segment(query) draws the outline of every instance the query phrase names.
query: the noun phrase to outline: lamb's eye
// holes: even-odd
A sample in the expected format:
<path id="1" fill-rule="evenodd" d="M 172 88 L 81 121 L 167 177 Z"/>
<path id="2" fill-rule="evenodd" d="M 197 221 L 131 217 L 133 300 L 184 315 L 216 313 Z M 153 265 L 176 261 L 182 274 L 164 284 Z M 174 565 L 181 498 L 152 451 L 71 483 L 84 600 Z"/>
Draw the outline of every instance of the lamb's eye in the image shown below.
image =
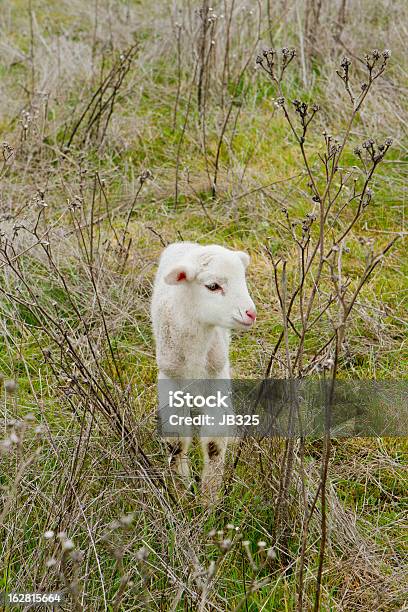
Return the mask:
<path id="1" fill-rule="evenodd" d="M 219 291 L 217 290 L 222 290 L 222 288 L 219 284 L 215 283 L 212 283 L 208 285 L 205 285 L 208 290 L 212 292 Z"/>

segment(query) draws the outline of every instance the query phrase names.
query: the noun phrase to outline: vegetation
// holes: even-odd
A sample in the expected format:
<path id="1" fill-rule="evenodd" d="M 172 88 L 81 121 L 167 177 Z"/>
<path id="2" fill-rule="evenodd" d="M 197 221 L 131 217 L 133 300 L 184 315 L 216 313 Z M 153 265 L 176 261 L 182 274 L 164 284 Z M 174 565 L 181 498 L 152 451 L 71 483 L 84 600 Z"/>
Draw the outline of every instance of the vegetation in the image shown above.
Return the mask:
<path id="1" fill-rule="evenodd" d="M 215 508 L 203 508 L 198 493 L 181 492 L 170 479 L 164 445 L 155 432 L 156 368 L 149 316 L 149 300 L 155 267 L 162 247 L 176 239 L 218 243 L 250 252 L 249 286 L 258 310 L 258 322 L 250 334 L 234 336 L 231 358 L 234 378 L 325 376 L 329 378 L 395 380 L 407 377 L 405 184 L 406 178 L 407 79 L 404 49 L 408 8 L 405 2 L 320 2 L 315 0 L 244 3 L 237 0 L 165 3 L 139 1 L 15 0 L 1 14 L 0 98 L 2 143 L 0 211 L 0 363 L 2 403 L 0 461 L 0 592 L 65 591 L 67 610 L 328 610 L 393 612 L 406 609 L 407 542 L 402 529 L 407 520 L 407 441 L 403 438 L 345 438 L 317 440 L 247 440 L 231 447 L 223 498 Z M 192 457 L 198 475 L 201 458 L 197 448 Z"/>

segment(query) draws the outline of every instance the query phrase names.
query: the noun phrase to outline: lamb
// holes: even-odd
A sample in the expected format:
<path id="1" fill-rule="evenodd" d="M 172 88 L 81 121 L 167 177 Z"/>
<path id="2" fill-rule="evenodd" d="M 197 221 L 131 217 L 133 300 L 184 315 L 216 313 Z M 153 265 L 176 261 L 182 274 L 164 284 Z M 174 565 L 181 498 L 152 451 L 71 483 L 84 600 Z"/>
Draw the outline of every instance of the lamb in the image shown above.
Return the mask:
<path id="1" fill-rule="evenodd" d="M 154 285 L 151 307 L 152 324 L 155 340 L 159 379 L 165 379 L 176 382 L 181 379 L 230 379 L 229 347 L 231 330 L 250 330 L 256 318 L 256 310 L 247 288 L 245 274 L 250 258 L 245 252 L 232 250 L 216 245 L 201 246 L 195 243 L 182 242 L 169 245 L 162 253 Z M 201 442 L 204 458 L 204 464 L 201 481 L 203 499 L 210 503 L 216 500 L 222 481 L 227 443 L 227 438 L 202 437 Z M 187 453 L 192 437 L 166 439 L 170 449 L 170 464 L 173 471 L 189 486 L 190 476 Z"/>

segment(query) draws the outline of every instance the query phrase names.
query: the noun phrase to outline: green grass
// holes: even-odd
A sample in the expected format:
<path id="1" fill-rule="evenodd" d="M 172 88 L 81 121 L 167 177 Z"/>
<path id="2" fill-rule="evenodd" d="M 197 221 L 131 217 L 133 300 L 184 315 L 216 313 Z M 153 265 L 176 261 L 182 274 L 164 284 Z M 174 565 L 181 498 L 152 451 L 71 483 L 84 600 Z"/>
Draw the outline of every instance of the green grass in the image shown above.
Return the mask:
<path id="1" fill-rule="evenodd" d="M 34 200 L 37 189 L 44 190 L 48 206 L 43 217 L 52 229 L 50 237 L 66 286 L 38 248 L 29 250 L 20 259 L 22 272 L 40 307 L 51 313 L 78 347 L 89 369 L 105 376 L 107 388 L 159 472 L 165 474 L 166 454 L 155 432 L 157 373 L 148 305 L 155 268 L 164 241 L 186 240 L 222 244 L 251 253 L 248 283 L 258 309 L 258 324 L 250 334 L 233 334 L 231 357 L 234 378 L 261 378 L 283 326 L 266 245 L 275 258 L 286 258 L 290 282 L 295 284 L 297 257 L 285 229 L 284 206 L 295 223 L 316 209 L 305 177 L 299 147 L 275 104 L 276 88 L 250 66 L 235 92 L 237 64 L 233 62 L 222 108 L 217 72 L 209 92 L 205 128 L 205 143 L 194 90 L 186 118 L 194 55 L 183 38 L 181 85 L 175 127 L 173 121 L 177 84 L 175 40 L 162 25 L 168 17 L 163 9 L 159 22 L 146 2 L 128 2 L 131 19 L 123 19 L 126 3 L 112 2 L 112 14 L 100 5 L 95 42 L 93 8 L 49 1 L 33 2 L 35 75 L 38 92 L 50 82 L 50 98 L 46 112 L 38 93 L 30 98 L 32 72 L 27 4 L 19 0 L 10 7 L 10 16 L 1 23 L 3 38 L 26 59 L 15 61 L 8 56 L 0 61 L 0 72 L 8 98 L 3 102 L 0 136 L 16 149 L 16 162 L 5 171 L 0 222 L 33 227 L 38 213 Z M 124 546 L 123 564 L 135 585 L 126 593 L 122 609 L 170 609 L 180 583 L 186 588 L 175 610 L 197 609 L 194 554 L 203 569 L 220 560 L 210 597 L 222 609 L 294 611 L 303 502 L 292 487 L 286 555 L 279 549 L 275 561 L 258 572 L 252 568 L 241 542 L 247 540 L 256 563 L 260 563 L 259 540 L 272 546 L 282 442 L 266 442 L 256 451 L 246 444 L 229 493 L 213 512 L 202 508 L 197 481 L 194 495 L 184 495 L 178 505 L 164 504 L 141 476 L 138 464 L 92 400 L 69 394 L 69 376 L 57 378 L 43 351 L 50 349 L 54 365 L 64 362 L 39 309 L 30 307 L 32 296 L 12 275 L 0 279 L 1 287 L 29 303 L 15 303 L 2 293 L 1 304 L 0 374 L 19 383 L 14 396 L 1 389 L 2 435 L 10 435 L 5 421 L 34 413 L 36 424 L 47 423 L 46 433 L 26 432 L 23 443 L 0 455 L 1 496 L 14 502 L 0 527 L 0 588 L 32 589 L 65 584 L 58 572 L 44 565 L 52 554 L 61 559 L 60 545 L 43 540 L 45 529 L 65 530 L 85 556 L 79 563 L 81 584 L 94 609 L 102 609 L 101 571 L 110 611 L 123 576 L 114 556 Z M 403 440 L 335 440 L 328 474 L 341 513 L 329 512 L 333 526 L 325 567 L 322 610 L 379 610 L 391 612 L 404 606 L 399 584 L 407 546 L 401 527 L 406 505 L 408 444 Z M 340 357 L 339 378 L 406 379 L 407 347 L 406 337 L 407 245 L 402 238 L 377 268 L 361 294 L 346 337 L 347 351 Z M 394 234 L 405 230 L 405 185 L 407 156 L 400 137 L 400 122 L 383 104 L 407 84 L 396 60 L 388 81 L 379 84 L 379 101 L 370 100 L 370 111 L 357 120 L 343 159 L 344 166 L 358 165 L 352 150 L 374 130 L 380 143 L 394 120 L 395 142 L 373 181 L 374 198 L 348 239 L 343 269 L 355 287 L 370 247 L 379 252 Z M 83 126 L 69 151 L 60 148 L 97 86 L 103 53 L 106 73 L 122 48 L 134 41 L 134 28 L 142 48 L 119 94 L 105 143 L 90 141 L 82 148 Z M 294 98 L 321 103 L 322 109 L 305 147 L 313 170 L 318 169 L 324 143 L 321 133 L 326 126 L 337 137 L 345 132 L 347 101 L 335 97 L 327 80 L 331 54 L 319 54 L 310 65 L 313 81 L 305 86 L 299 64 L 292 65 L 284 91 L 288 101 Z M 78 225 L 88 225 L 96 171 L 103 180 L 107 201 L 97 186 L 93 218 L 103 217 L 94 232 L 94 268 L 111 345 L 125 385 L 121 389 L 101 323 L 102 318 L 89 275 L 89 229 L 77 232 Z M 312 603 L 318 562 L 319 519 L 313 518 L 305 573 L 307 601 Z M 154 178 L 144 185 L 128 224 L 129 257 L 122 266 L 116 238 L 122 236 L 141 170 L 150 169 Z M 222 142 L 216 199 L 210 197 L 216 152 L 229 98 L 234 92 L 239 98 Z M 318 442 L 307 441 L 305 459 L 311 491 L 315 485 L 322 453 Z M 209 532 L 226 528 L 229 523 L 239 528 L 240 538 L 225 556 Z M 324 318 L 305 340 L 306 356 L 312 356 L 332 329 Z M 34 118 L 26 142 L 20 142 L 20 112 L 25 107 L 45 118 L 45 132 L 34 130 L 41 120 Z M 392 23 L 380 6 L 369 11 L 370 42 Z M 101 538 L 111 521 L 134 511 L 133 527 L 112 529 L 112 549 Z M 62 57 L 60 80 L 54 80 L 58 55 L 46 48 L 59 39 L 80 55 Z M 344 544 L 342 528 L 353 517 L 356 542 Z M 85 319 L 99 352 L 92 357 L 83 334 Z M 355 558 L 362 542 L 378 574 Z M 197 480 L 203 461 L 197 444 L 190 455 Z M 284 35 L 298 44 L 298 24 L 286 23 Z M 72 214 L 66 206 L 78 195 L 85 196 L 81 208 Z M 270 576 L 271 583 L 250 593 L 252 581 Z M 358 19 L 353 19 L 351 39 L 359 46 Z M 352 220 L 355 203 L 345 209 L 342 224 Z M 296 350 L 299 338 L 289 328 L 289 348 Z M 140 561 L 136 552 L 148 544 L 148 562 Z M 20 229 L 19 245 L 26 249 L 30 236 Z M 68 577 L 75 575 L 76 562 L 69 558 Z M 179 197 L 175 202 L 175 176 L 178 163 Z M 272 375 L 281 377 L 283 370 L 274 362 Z M 294 328 L 302 328 L 298 312 L 294 312 Z M 376 600 L 378 587 L 386 599 Z"/>

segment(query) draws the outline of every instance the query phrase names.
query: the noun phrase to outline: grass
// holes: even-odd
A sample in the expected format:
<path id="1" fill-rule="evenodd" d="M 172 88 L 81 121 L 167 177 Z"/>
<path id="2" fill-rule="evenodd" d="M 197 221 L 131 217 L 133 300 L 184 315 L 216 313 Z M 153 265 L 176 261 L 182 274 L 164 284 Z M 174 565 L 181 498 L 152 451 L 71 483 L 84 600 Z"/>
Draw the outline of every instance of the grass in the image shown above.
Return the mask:
<path id="1" fill-rule="evenodd" d="M 159 474 L 173 491 L 162 441 L 155 435 L 156 367 L 148 306 L 156 264 L 164 243 L 181 240 L 219 243 L 251 253 L 248 283 L 259 313 L 253 332 L 233 337 L 231 357 L 234 378 L 262 378 L 283 324 L 266 245 L 276 258 L 285 256 L 292 281 L 296 281 L 296 255 L 285 231 L 283 206 L 296 222 L 314 210 L 297 145 L 274 102 L 278 91 L 249 63 L 222 142 L 216 198 L 211 197 L 214 163 L 222 126 L 239 72 L 254 47 L 257 16 L 238 2 L 233 15 L 228 77 L 222 86 L 226 19 L 217 20 L 204 132 L 192 81 L 198 45 L 198 15 L 185 4 L 158 6 L 134 1 L 89 4 L 32 0 L 32 5 L 14 1 L 0 19 L 3 51 L 0 134 L 15 152 L 2 168 L 1 230 L 13 243 L 21 279 L 1 260 L 0 355 L 2 423 L 0 462 L 0 589 L 18 591 L 66 589 L 65 609 L 150 610 L 295 610 L 298 603 L 298 566 L 304 507 L 301 475 L 294 472 L 283 542 L 274 537 L 284 441 L 245 442 L 236 471 L 231 468 L 238 449 L 232 448 L 227 468 L 228 493 L 213 511 L 202 507 L 199 493 L 176 492 L 177 504 L 156 481 Z M 343 164 L 358 165 L 352 148 L 373 134 L 379 142 L 392 135 L 394 144 L 373 180 L 374 199 L 348 238 L 344 267 L 355 285 L 370 249 L 380 250 L 398 232 L 403 236 L 378 266 L 361 293 L 349 326 L 339 369 L 339 378 L 406 379 L 407 346 L 406 317 L 407 278 L 405 204 L 407 154 L 403 17 L 407 6 L 361 1 L 348 8 L 342 43 L 358 57 L 374 45 L 393 48 L 392 64 L 354 126 Z M 407 439 L 357 439 L 333 440 L 328 483 L 329 534 L 319 610 L 405 610 L 408 601 L 403 586 L 406 573 Z M 333 75 L 344 50 L 329 34 L 336 7 L 323 6 L 317 46 L 310 60 L 302 46 L 284 86 L 286 97 L 318 102 L 323 107 L 306 148 L 313 168 L 319 168 L 323 129 L 341 136 L 347 123 L 347 98 Z M 66 150 L 66 137 L 98 87 L 102 64 L 105 72 L 136 38 L 141 47 L 120 89 L 104 141 L 81 126 L 78 139 Z M 306 550 L 304 610 L 313 609 L 321 532 L 321 505 L 319 500 L 310 527 Z M 284 12 L 275 5 L 275 45 L 301 45 L 302 35 L 294 6 Z M 305 442 L 306 496 L 310 505 L 319 479 L 322 451 L 319 441 Z M 102 405 L 105 400 L 131 429 L 153 466 L 149 470 Z M 305 340 L 306 355 L 311 358 L 331 329 L 324 319 Z M 127 221 L 142 170 L 150 169 L 154 178 L 145 182 Z M 66 349 L 69 339 L 88 372 L 87 378 Z M 193 469 L 198 479 L 202 460 L 197 445 L 192 452 Z M 177 54 L 174 21 L 182 23 L 181 54 Z M 261 47 L 268 39 L 266 15 L 262 14 Z M 285 377 L 285 368 L 275 361 L 271 376 Z M 22 108 L 31 114 L 27 131 L 21 126 Z M 344 212 L 343 224 L 353 219 L 353 205 Z M 42 247 L 32 232 L 38 218 Z M 290 330 L 289 346 L 296 349 L 298 337 Z M 7 380 L 17 380 L 17 391 L 7 391 Z M 302 53 L 306 54 L 307 81 L 302 70 Z M 303 25 L 306 3 L 300 3 L 300 20 Z M 122 238 L 129 247 L 127 256 L 119 247 Z M 67 538 L 74 542 L 73 551 L 64 548 Z M 46 541 L 44 533 L 51 529 L 56 535 Z M 179 198 L 174 199 L 177 172 Z M 82 392 L 72 379 L 80 379 Z"/>

